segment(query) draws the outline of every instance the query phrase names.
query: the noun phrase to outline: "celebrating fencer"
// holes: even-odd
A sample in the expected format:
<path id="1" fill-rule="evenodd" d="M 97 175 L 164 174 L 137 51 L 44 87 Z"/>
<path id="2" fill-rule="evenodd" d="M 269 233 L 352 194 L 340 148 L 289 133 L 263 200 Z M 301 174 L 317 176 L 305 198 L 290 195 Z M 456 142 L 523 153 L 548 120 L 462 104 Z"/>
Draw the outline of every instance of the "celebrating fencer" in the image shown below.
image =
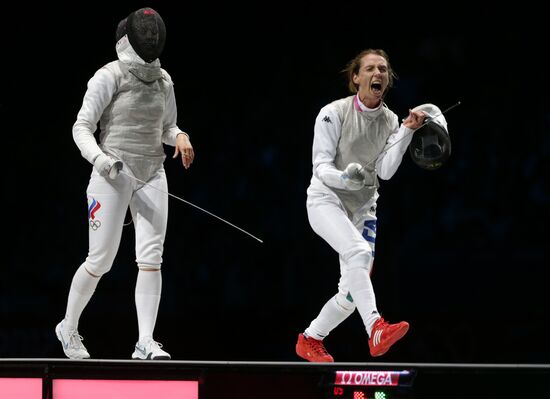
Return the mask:
<path id="1" fill-rule="evenodd" d="M 349 62 L 345 70 L 352 95 L 332 102 L 321 109 L 315 121 L 312 151 L 313 171 L 307 194 L 307 211 L 311 228 L 339 254 L 340 276 L 337 293 L 325 303 L 318 315 L 298 337 L 296 352 L 303 359 L 314 362 L 334 362 L 333 357 L 328 352 L 322 341 L 357 308 L 366 329 L 370 354 L 376 357 L 384 354 L 408 332 L 409 324 L 404 321 L 393 324 L 388 323 L 379 313 L 370 276 L 374 262 L 377 220 L 376 211 L 378 197 L 379 178 L 388 180 L 395 174 L 412 139 L 416 129 L 424 127 L 428 118 L 432 118 L 437 125 L 415 143 L 414 162 L 440 166 L 451 147 L 438 146 L 438 138 L 434 137 L 433 130 L 439 129 L 444 118 L 439 109 L 431 104 L 420 106 L 410 111 L 400 125 L 397 115 L 389 109 L 383 99 L 396 78 L 385 51 L 380 49 L 366 49 Z"/>
<path id="2" fill-rule="evenodd" d="M 163 143 L 175 147 L 174 158 L 181 157 L 184 168 L 189 168 L 194 158 L 194 151 L 188 135 L 177 127 L 177 110 L 173 84 L 170 76 L 160 65 L 159 57 L 163 50 L 166 37 L 166 28 L 160 15 L 152 8 L 142 8 L 131 13 L 119 23 L 116 33 L 116 50 L 118 59 L 100 68 L 88 82 L 87 89 L 73 129 L 73 138 L 83 157 L 94 165 L 87 189 L 89 233 L 89 254 L 73 276 L 69 292 L 65 316 L 55 329 L 66 356 L 72 359 L 90 358 L 78 331 L 79 319 L 95 290 L 99 281 L 111 268 L 119 247 L 126 213 L 130 209 L 135 230 L 135 252 L 138 271 L 135 292 L 138 332 L 137 342 L 131 355 L 133 359 L 171 359 L 169 355 L 153 337 L 162 288 L 161 268 L 168 213 L 167 181 L 163 165 L 165 158 Z M 94 136 L 99 121 L 99 143 Z"/>

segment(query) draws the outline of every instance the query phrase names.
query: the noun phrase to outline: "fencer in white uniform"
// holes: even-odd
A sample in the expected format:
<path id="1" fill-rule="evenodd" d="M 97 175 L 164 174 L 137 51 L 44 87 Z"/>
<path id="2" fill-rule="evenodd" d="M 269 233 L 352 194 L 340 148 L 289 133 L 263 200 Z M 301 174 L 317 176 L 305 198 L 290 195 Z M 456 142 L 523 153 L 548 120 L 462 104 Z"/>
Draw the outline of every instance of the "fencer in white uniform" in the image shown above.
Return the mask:
<path id="1" fill-rule="evenodd" d="M 408 322 L 389 324 L 379 314 L 370 277 L 375 253 L 376 227 L 376 208 L 378 197 L 379 179 L 388 180 L 394 175 L 411 140 L 414 130 L 421 126 L 424 114 L 420 111 L 410 111 L 409 115 L 400 125 L 397 115 L 389 109 L 382 98 L 392 85 L 394 76 L 386 53 L 382 50 L 365 50 L 352 60 L 348 67 L 349 86 L 354 95 L 334 101 L 321 109 L 315 121 L 312 151 L 313 171 L 307 194 L 307 211 L 311 228 L 339 254 L 340 276 L 337 293 L 323 307 L 318 315 L 298 338 L 296 349 L 298 355 L 308 361 L 329 362 L 335 361 L 323 345 L 323 339 L 357 308 L 368 334 L 371 356 L 380 356 L 408 331 Z"/>
<path id="2" fill-rule="evenodd" d="M 165 28 L 161 16 L 149 7 L 132 12 L 118 27 L 116 49 L 118 59 L 100 68 L 88 82 L 82 105 L 73 128 L 73 138 L 83 157 L 94 165 L 87 189 L 89 233 L 89 254 L 74 275 L 69 293 L 65 317 L 56 327 L 56 334 L 67 357 L 77 359 L 90 358 L 78 332 L 79 320 L 101 277 L 111 269 L 120 244 L 126 212 L 130 209 L 135 230 L 135 252 L 138 272 L 135 290 L 135 298 L 138 326 L 138 339 L 132 359 L 170 359 L 170 355 L 153 338 L 162 287 L 161 267 L 168 213 L 167 181 L 163 165 L 166 156 L 163 144 L 175 146 L 174 157 L 182 157 L 183 167 L 188 168 L 194 160 L 194 151 L 187 134 L 177 126 L 177 111 L 173 83 L 168 73 L 160 67 L 159 56 L 164 46 Z M 99 121 L 99 143 L 94 136 Z M 146 33 L 153 36 L 153 41 L 142 36 Z"/>

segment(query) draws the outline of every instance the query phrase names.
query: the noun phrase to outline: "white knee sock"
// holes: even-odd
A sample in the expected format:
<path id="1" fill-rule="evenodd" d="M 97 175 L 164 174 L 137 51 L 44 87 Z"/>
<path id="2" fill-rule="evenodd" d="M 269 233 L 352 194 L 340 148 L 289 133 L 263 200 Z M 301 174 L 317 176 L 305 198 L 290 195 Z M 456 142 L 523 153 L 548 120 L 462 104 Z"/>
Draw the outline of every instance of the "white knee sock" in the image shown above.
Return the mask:
<path id="1" fill-rule="evenodd" d="M 64 325 L 66 329 L 78 329 L 79 319 L 84 309 L 88 303 L 94 292 L 101 277 L 95 277 L 88 273 L 83 263 L 78 269 L 75 274 L 72 281 L 69 293 Z"/>
<path id="2" fill-rule="evenodd" d="M 306 336 L 319 340 L 323 339 L 335 328 L 350 315 L 352 314 L 356 307 L 350 303 L 350 305 L 347 309 L 341 306 L 337 301 L 335 295 L 324 305 L 316 319 L 313 320 L 310 325 L 305 331 Z"/>
<path id="3" fill-rule="evenodd" d="M 139 333 L 139 340 L 148 337 L 152 338 L 157 316 L 160 299 L 162 284 L 161 270 L 149 271 L 140 270 L 138 273 L 135 290 L 135 301 L 137 314 Z"/>
<path id="4" fill-rule="evenodd" d="M 371 280 L 369 275 L 369 271 L 365 268 L 353 268 L 348 271 L 349 281 L 349 289 L 355 303 L 362 319 L 369 337 L 373 326 L 375 322 L 380 316 L 377 310 L 375 296 Z"/>

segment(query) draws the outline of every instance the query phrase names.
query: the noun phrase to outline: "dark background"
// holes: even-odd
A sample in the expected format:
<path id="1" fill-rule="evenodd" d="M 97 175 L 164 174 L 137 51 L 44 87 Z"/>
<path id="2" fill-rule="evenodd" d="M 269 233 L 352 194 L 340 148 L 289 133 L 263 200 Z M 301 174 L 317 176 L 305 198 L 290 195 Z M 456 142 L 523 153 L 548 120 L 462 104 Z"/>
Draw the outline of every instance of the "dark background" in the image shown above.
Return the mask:
<path id="1" fill-rule="evenodd" d="M 407 153 L 394 178 L 381 182 L 376 266 L 373 279 L 379 310 L 389 321 L 408 320 L 412 326 L 408 335 L 380 360 L 399 362 L 463 362 L 550 363 L 549 327 L 548 256 L 550 125 L 544 13 L 536 9 L 509 10 L 483 5 L 433 7 L 425 5 L 347 2 L 260 2 L 256 5 L 171 2 L 114 2 L 102 4 L 15 6 L 4 13 L 17 21 L 4 35 L 1 104 L 4 174 L 3 203 L 4 248 L 0 282 L 0 356 L 6 358 L 64 357 L 53 328 L 63 317 L 72 276 L 87 254 L 86 188 L 91 167 L 81 156 L 70 134 L 89 79 L 98 68 L 116 58 L 114 35 L 117 23 L 134 9 L 150 5 L 160 13 L 167 26 L 167 43 L 160 61 L 175 83 L 180 128 L 190 133 L 197 159 L 186 172 L 167 146 L 166 167 L 170 191 L 262 238 L 264 244 L 196 209 L 171 198 L 163 267 L 163 291 L 155 337 L 176 360 L 226 360 L 299 361 L 293 350 L 296 339 L 335 291 L 339 275 L 337 255 L 309 226 L 305 207 L 306 191 L 311 174 L 311 149 L 314 119 L 322 106 L 348 94 L 341 68 L 363 48 L 384 48 L 399 78 L 385 101 L 401 118 L 415 105 L 431 102 L 443 109 L 462 101 L 446 116 L 453 145 L 451 158 L 443 168 L 430 173 L 415 166 Z M 128 359 L 138 335 L 133 295 L 135 276 L 133 225 L 127 227 L 113 268 L 101 281 L 81 320 L 79 329 L 93 358 Z M 337 361 L 371 361 L 365 331 L 357 311 L 328 337 L 325 344 Z"/>

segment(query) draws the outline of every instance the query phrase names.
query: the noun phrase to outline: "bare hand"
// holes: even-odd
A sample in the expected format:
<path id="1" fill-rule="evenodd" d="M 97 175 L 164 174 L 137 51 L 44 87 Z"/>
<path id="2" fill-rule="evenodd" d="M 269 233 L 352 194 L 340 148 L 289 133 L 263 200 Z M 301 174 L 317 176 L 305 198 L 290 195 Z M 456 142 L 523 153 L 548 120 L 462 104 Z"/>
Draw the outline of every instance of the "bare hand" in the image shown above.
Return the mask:
<path id="1" fill-rule="evenodd" d="M 182 163 L 185 169 L 188 169 L 191 165 L 194 159 L 194 151 L 189 139 L 189 137 L 185 134 L 177 134 L 176 140 L 175 151 L 173 157 L 174 159 L 181 155 L 182 159 Z"/>
<path id="2" fill-rule="evenodd" d="M 424 122 L 426 114 L 422 111 L 413 111 L 409 109 L 409 114 L 407 118 L 403 119 L 403 125 L 408 128 L 415 130 L 422 126 Z"/>

